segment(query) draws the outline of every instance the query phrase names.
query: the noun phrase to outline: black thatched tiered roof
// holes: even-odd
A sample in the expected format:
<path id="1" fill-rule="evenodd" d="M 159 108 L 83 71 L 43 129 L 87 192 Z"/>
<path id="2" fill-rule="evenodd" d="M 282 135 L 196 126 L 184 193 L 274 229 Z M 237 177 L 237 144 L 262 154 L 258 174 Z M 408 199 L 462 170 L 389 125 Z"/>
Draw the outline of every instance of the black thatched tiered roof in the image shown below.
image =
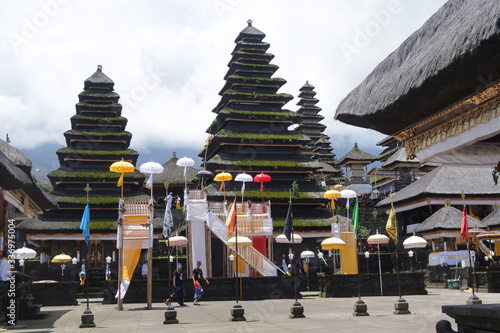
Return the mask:
<path id="1" fill-rule="evenodd" d="M 39 209 L 48 209 L 57 207 L 55 200 L 44 191 L 36 185 L 31 175 L 31 160 L 23 153 L 18 149 L 12 146 L 8 143 L 0 139 L 0 189 L 10 191 L 21 190 L 32 199 Z"/>
<path id="2" fill-rule="evenodd" d="M 117 210 L 120 193 L 120 188 L 116 185 L 121 174 L 108 171 L 112 163 L 123 159 L 135 165 L 139 154 L 129 148 L 131 133 L 125 132 L 126 118 L 121 117 L 122 106 L 118 103 L 119 95 L 113 91 L 114 82 L 102 72 L 102 67 L 98 66 L 97 71 L 84 82 L 84 91 L 78 95 L 80 101 L 76 105 L 76 115 L 71 118 L 71 130 L 65 132 L 67 147 L 58 150 L 57 153 L 61 167 L 47 174 L 54 188 L 51 194 L 55 197 L 60 209 L 47 211 L 37 219 L 24 221 L 20 227 L 27 231 L 36 231 L 44 226 L 43 222 L 47 222 L 47 233 L 55 232 L 58 223 L 68 223 L 80 220 L 87 201 L 85 189 L 87 182 L 92 189 L 89 194 L 89 201 L 92 213 L 91 228 L 97 228 L 101 231 L 109 231 L 116 230 Z M 126 173 L 124 177 L 124 197 L 148 199 L 140 192 L 145 176 L 137 171 L 133 173 Z M 77 223 L 71 223 L 75 227 L 73 231 L 78 232 Z M 68 227 L 61 227 L 61 232 L 66 232 Z"/>
<path id="3" fill-rule="evenodd" d="M 270 63 L 274 56 L 266 52 L 270 45 L 263 41 L 265 34 L 251 25 L 253 21 L 249 20 L 248 25 L 237 37 L 231 60 L 228 65 L 229 69 L 225 77 L 226 82 L 220 93 L 222 99 L 212 111 L 218 115 L 206 132 L 212 135 L 208 144 L 200 155 L 206 161 L 206 168 L 216 174 L 222 171 L 230 172 L 234 175 L 244 172 L 254 175 L 263 172 L 272 176 L 272 181 L 264 185 L 265 190 L 264 197 L 276 203 L 284 203 L 288 201 L 290 187 L 293 181 L 297 182 L 302 195 L 297 200 L 321 205 L 327 201 L 322 198 L 322 189 L 305 179 L 323 166 L 309 157 L 298 153 L 302 146 L 310 142 L 310 138 L 303 133 L 288 130 L 289 126 L 296 123 L 300 116 L 296 113 L 282 108 L 294 96 L 277 91 L 287 82 L 283 79 L 273 77 L 279 66 Z M 245 199 L 258 200 L 260 195 L 258 183 L 246 184 Z M 219 183 L 213 183 L 207 187 L 209 200 L 222 200 L 222 194 L 219 190 Z M 236 184 L 227 183 L 226 190 L 234 190 Z M 273 209 L 273 214 L 280 214 L 279 210 Z"/>
<path id="4" fill-rule="evenodd" d="M 374 69 L 372 73 L 341 102 L 336 112 L 335 118 L 348 124 L 373 129 L 386 134 L 393 134 L 423 119 L 432 115 L 446 107 L 500 80 L 500 2 L 484 0 L 451 0 L 444 5 L 418 30 L 409 37 L 392 53 Z"/>
<path id="5" fill-rule="evenodd" d="M 416 227 L 415 232 L 422 233 L 433 231 L 444 230 L 460 230 L 461 228 L 462 218 L 463 212 L 453 207 L 449 206 L 445 206 L 433 214 Z M 480 221 L 473 217 L 467 214 L 468 224 L 469 226 L 473 227 L 476 225 L 481 228 L 483 225 Z"/>
<path id="6" fill-rule="evenodd" d="M 374 155 L 367 153 L 363 151 L 359 148 L 357 143 L 355 143 L 353 148 L 345 155 L 341 158 L 339 159 L 337 163 L 342 166 L 345 166 L 350 164 L 351 163 L 369 164 L 376 160 L 376 158 Z"/>

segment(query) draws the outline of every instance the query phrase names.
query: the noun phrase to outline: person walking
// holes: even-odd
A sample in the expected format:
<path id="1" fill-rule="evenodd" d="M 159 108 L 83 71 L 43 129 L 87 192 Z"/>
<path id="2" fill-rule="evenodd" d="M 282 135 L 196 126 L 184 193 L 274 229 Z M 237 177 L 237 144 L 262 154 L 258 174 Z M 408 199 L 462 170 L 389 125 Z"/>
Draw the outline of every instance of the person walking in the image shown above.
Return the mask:
<path id="1" fill-rule="evenodd" d="M 203 272 L 201 268 L 201 261 L 197 261 L 195 270 L 193 268 L 192 277 L 193 283 L 195 287 L 194 300 L 194 305 L 199 305 L 198 301 L 201 297 L 203 293 L 203 290 L 201 286 L 201 281 L 203 278 L 208 286 L 209 282 L 203 274 Z"/>
<path id="2" fill-rule="evenodd" d="M 177 270 L 174 271 L 173 276 L 173 285 L 174 289 L 173 292 L 167 300 L 165 301 L 166 305 L 170 305 L 172 300 L 176 301 L 178 302 L 180 306 L 185 306 L 184 301 L 184 297 L 186 296 L 185 291 L 185 289 L 183 285 L 183 281 L 182 264 L 178 262 L 177 266 Z"/>
<path id="3" fill-rule="evenodd" d="M 181 209 L 181 199 L 179 195 L 177 195 L 176 200 L 176 209 Z"/>

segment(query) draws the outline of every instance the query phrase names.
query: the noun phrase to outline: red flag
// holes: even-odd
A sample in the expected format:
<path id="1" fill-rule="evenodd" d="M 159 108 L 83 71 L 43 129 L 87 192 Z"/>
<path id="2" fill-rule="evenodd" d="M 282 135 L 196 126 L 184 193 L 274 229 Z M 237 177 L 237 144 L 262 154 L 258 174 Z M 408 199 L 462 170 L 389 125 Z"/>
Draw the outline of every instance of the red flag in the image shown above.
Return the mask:
<path id="1" fill-rule="evenodd" d="M 461 228 L 461 235 L 468 243 L 469 241 L 468 227 L 467 216 L 467 212 L 465 207 L 464 206 L 463 212 Z"/>
<path id="2" fill-rule="evenodd" d="M 234 201 L 229 213 L 226 219 L 225 225 L 228 227 L 228 231 L 227 238 L 228 238 L 233 234 L 235 226 L 236 220 L 236 210 L 235 205 L 236 201 Z"/>

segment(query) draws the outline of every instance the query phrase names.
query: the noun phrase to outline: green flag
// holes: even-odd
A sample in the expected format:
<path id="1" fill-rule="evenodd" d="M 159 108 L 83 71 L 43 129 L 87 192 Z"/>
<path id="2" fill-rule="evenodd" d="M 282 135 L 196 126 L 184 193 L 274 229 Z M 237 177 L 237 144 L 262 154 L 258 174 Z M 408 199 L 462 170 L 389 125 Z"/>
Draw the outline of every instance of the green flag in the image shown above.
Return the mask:
<path id="1" fill-rule="evenodd" d="M 359 228 L 359 215 L 358 211 L 359 211 L 358 203 L 358 199 L 356 196 L 356 201 L 354 209 L 352 215 L 351 223 L 354 227 L 354 231 L 357 232 Z"/>

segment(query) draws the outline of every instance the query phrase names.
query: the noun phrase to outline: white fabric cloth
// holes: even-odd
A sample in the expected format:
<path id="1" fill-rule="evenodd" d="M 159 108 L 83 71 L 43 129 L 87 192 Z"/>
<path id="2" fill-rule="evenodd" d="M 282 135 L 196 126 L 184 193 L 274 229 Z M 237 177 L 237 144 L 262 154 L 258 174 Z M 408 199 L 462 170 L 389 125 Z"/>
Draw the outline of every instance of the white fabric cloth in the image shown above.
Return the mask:
<path id="1" fill-rule="evenodd" d="M 123 280 L 120 286 L 121 295 L 121 299 L 123 299 L 124 298 L 130 284 L 130 281 L 126 280 Z M 115 298 L 118 298 L 119 292 L 118 290 L 115 295 Z"/>
<path id="2" fill-rule="evenodd" d="M 144 277 L 146 277 L 148 273 L 148 267 L 147 263 L 143 263 L 142 267 L 141 268 L 141 275 Z"/>
<path id="3" fill-rule="evenodd" d="M 337 238 L 341 238 L 340 231 L 340 227 L 339 223 L 332 223 L 331 227 L 333 236 Z"/>
<path id="4" fill-rule="evenodd" d="M 163 236 L 166 238 L 171 232 L 171 230 L 173 226 L 173 218 L 171 209 L 172 203 L 172 196 L 173 195 L 169 194 L 166 199 L 167 202 L 164 216 L 163 225 Z"/>
<path id="5" fill-rule="evenodd" d="M 459 262 L 463 260 L 468 260 L 468 250 L 462 250 L 460 251 L 446 251 L 435 253 L 431 253 L 429 256 L 429 265 L 432 266 L 442 265 L 444 263 L 455 266 Z"/>

